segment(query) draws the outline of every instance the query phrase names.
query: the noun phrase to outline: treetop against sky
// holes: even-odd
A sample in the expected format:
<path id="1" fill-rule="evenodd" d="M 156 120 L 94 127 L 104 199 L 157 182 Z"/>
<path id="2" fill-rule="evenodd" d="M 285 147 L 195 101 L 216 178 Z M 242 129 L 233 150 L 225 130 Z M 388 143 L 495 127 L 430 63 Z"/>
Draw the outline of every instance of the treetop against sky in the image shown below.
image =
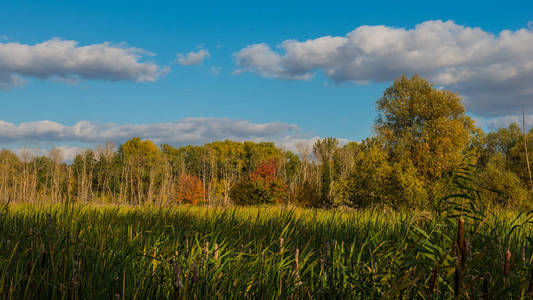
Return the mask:
<path id="1" fill-rule="evenodd" d="M 395 2 L 290 2 L 270 2 L 266 5 L 246 2 L 183 3 L 126 1 L 74 3 L 54 1 L 19 1 L 0 4 L 0 147 L 13 149 L 61 147 L 66 154 L 110 140 L 118 144 L 136 136 L 174 145 L 199 144 L 222 139 L 272 141 L 291 150 L 298 141 L 314 142 L 318 137 L 333 136 L 345 141 L 363 139 L 372 133 L 372 125 L 376 117 L 375 102 L 396 77 L 418 73 L 436 86 L 459 94 L 477 125 L 489 130 L 517 121 L 523 105 L 526 109 L 528 127 L 533 124 L 533 6 L 524 1 L 486 2 L 399 3 Z"/>

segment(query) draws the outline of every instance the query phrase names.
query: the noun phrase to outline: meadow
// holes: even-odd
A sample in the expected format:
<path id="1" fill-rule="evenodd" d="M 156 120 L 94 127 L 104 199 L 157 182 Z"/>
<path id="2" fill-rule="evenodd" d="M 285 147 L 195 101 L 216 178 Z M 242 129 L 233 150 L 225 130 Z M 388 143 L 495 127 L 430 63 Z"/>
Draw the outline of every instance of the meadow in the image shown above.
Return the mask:
<path id="1" fill-rule="evenodd" d="M 450 298 L 527 298 L 533 287 L 533 226 L 527 213 L 449 201 L 444 209 L 432 211 L 398 211 L 382 208 L 360 210 L 346 209 L 326 210 L 276 206 L 234 207 L 182 206 L 165 207 L 137 206 L 104 206 L 12 204 L 3 206 L 0 217 L 0 298 L 5 299 L 164 299 L 214 299 L 281 298 L 304 299 L 344 298 L 348 299 L 401 298 L 443 299 Z"/>

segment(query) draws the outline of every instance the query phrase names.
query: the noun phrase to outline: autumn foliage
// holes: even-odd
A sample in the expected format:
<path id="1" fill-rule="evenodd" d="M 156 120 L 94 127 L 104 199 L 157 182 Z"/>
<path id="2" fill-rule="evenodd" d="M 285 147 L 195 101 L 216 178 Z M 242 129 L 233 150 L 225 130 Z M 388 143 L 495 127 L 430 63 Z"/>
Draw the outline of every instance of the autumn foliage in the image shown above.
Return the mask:
<path id="1" fill-rule="evenodd" d="M 205 191 L 201 180 L 199 177 L 192 175 L 184 174 L 180 176 L 177 188 L 176 199 L 178 203 L 185 203 L 196 204 L 200 203 L 205 202 Z"/>
<path id="2" fill-rule="evenodd" d="M 254 172 L 250 174 L 249 178 L 243 180 L 234 186 L 231 191 L 231 197 L 236 204 L 259 204 L 284 203 L 287 199 L 287 188 L 282 179 L 277 176 L 277 172 L 278 166 L 275 160 L 271 159 L 270 160 L 261 162 L 256 168 Z"/>

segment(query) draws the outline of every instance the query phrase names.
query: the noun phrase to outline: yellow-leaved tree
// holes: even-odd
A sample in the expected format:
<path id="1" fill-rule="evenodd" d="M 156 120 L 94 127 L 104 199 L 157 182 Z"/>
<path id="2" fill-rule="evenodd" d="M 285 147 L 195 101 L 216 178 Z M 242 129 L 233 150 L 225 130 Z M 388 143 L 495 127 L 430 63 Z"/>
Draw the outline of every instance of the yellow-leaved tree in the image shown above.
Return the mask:
<path id="1" fill-rule="evenodd" d="M 399 175 L 403 174 L 401 166 L 407 166 L 406 173 L 413 173 L 413 166 L 417 176 L 413 180 L 423 183 L 427 190 L 427 197 L 440 197 L 445 191 L 451 174 L 462 162 L 474 136 L 478 131 L 470 117 L 466 115 L 464 106 L 459 96 L 452 92 L 434 87 L 431 83 L 416 74 L 410 78 L 403 76 L 394 81 L 393 85 L 387 89 L 377 103 L 378 116 L 375 127 L 378 137 L 383 142 L 391 163 L 401 169 L 395 171 Z M 398 178 L 402 186 L 414 188 L 407 182 L 408 178 Z M 424 201 L 423 198 L 416 201 Z"/>

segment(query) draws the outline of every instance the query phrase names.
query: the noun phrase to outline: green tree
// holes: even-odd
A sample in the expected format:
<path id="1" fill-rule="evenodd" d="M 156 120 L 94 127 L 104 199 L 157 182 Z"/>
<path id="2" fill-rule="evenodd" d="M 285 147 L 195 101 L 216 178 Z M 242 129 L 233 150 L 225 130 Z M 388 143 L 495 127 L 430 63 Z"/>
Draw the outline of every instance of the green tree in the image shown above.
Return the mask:
<path id="1" fill-rule="evenodd" d="M 379 138 L 383 140 L 385 148 L 389 154 L 391 163 L 398 164 L 398 174 L 402 174 L 402 168 L 406 167 L 405 172 L 410 172 L 409 167 L 414 166 L 418 181 L 423 183 L 431 196 L 436 197 L 440 195 L 447 186 L 443 183 L 460 164 L 465 158 L 465 153 L 469 148 L 473 137 L 478 131 L 470 117 L 465 114 L 465 109 L 459 96 L 449 91 L 435 88 L 428 81 L 416 75 L 410 78 L 403 76 L 395 81 L 391 87 L 387 88 L 383 95 L 377 102 L 378 117 L 376 121 L 375 128 Z"/>
<path id="2" fill-rule="evenodd" d="M 523 184 L 518 176 L 506 167 L 505 156 L 501 153 L 494 153 L 489 159 L 486 166 L 480 170 L 478 178 L 480 186 L 482 187 L 483 199 L 505 206 L 513 206 L 526 204 L 528 197 L 528 191 Z"/>

